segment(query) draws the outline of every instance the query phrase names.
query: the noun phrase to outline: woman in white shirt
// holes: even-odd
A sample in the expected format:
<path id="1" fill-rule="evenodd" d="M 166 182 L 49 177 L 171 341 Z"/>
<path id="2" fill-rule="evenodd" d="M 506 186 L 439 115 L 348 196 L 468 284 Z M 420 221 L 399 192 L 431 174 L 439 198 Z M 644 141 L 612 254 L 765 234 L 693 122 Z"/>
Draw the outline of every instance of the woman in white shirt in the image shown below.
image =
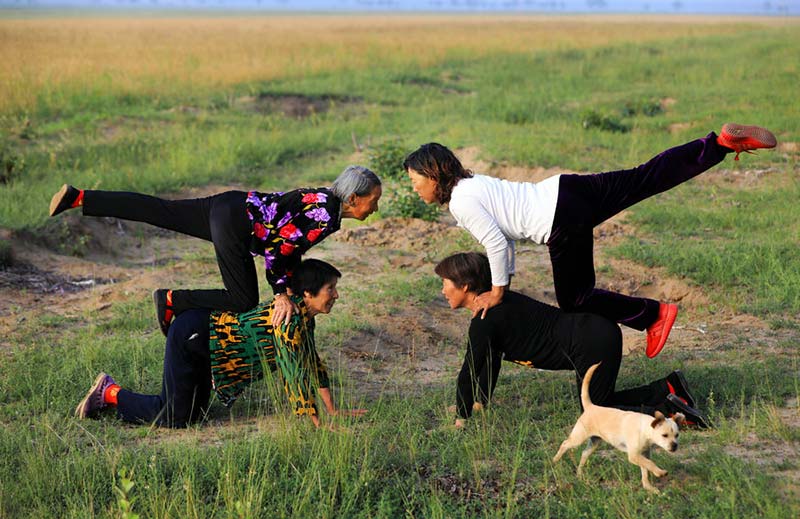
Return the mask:
<path id="1" fill-rule="evenodd" d="M 775 136 L 765 128 L 728 123 L 723 126 L 719 136 L 712 131 L 705 137 L 665 151 L 636 168 L 589 175 L 566 174 L 554 176 L 538 183 L 513 182 L 473 173 L 465 168 L 449 149 L 438 143 L 425 144 L 408 156 L 403 164 L 416 193 L 427 203 L 449 204 L 449 209 L 459 225 L 467 229 L 486 249 L 492 276 L 492 289 L 478 296 L 475 315 L 499 304 L 514 272 L 514 241 L 522 239 L 549 246 L 556 296 L 560 307 L 565 311 L 594 313 L 637 330 L 647 330 L 647 356 L 654 357 L 662 350 L 677 314 L 677 306 L 649 299 L 629 296 L 595 288 L 595 276 L 593 258 L 593 228 L 617 213 L 646 198 L 674 187 L 718 164 L 730 152 L 740 153 L 755 149 L 775 147 Z"/>

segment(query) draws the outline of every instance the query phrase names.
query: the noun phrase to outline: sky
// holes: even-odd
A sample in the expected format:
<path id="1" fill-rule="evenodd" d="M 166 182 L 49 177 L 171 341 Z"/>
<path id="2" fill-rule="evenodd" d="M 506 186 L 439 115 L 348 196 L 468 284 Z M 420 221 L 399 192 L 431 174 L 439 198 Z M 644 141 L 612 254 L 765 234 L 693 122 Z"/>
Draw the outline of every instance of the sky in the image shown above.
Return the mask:
<path id="1" fill-rule="evenodd" d="M 740 15 L 749 14 L 783 16 L 800 16 L 800 0 L 586 0 L 0 0 L 0 7 L 23 8 L 84 8 L 88 7 L 154 9 L 162 8 L 179 9 L 237 9 L 308 11 L 512 11 L 571 13 L 575 12 L 628 13 L 635 12 L 646 13 L 725 14 Z"/>

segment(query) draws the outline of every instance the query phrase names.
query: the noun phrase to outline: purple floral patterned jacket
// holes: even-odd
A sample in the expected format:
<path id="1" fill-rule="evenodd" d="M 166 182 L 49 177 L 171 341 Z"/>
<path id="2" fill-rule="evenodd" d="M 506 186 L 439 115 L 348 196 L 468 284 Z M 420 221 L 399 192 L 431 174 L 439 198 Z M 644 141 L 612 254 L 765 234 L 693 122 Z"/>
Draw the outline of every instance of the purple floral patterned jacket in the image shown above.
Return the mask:
<path id="1" fill-rule="evenodd" d="M 263 193 L 252 191 L 247 194 L 246 205 L 247 214 L 252 226 L 252 236 L 249 248 L 252 254 L 264 256 L 267 280 L 275 294 L 285 293 L 294 268 L 299 265 L 302 256 L 308 249 L 339 229 L 341 221 L 341 201 L 328 188 L 303 188 L 283 193 Z"/>

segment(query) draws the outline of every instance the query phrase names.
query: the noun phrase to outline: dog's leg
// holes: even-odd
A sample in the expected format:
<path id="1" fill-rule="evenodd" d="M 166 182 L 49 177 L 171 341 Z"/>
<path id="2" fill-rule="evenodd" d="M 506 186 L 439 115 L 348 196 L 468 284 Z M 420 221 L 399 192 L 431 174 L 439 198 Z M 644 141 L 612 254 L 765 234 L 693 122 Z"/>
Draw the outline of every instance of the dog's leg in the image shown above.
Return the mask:
<path id="1" fill-rule="evenodd" d="M 641 476 L 643 487 L 647 490 L 654 493 L 661 493 L 657 488 L 650 484 L 648 476 L 649 472 L 645 467 L 640 467 L 641 472 Z"/>
<path id="2" fill-rule="evenodd" d="M 558 451 L 552 460 L 554 463 L 559 461 L 565 452 L 570 449 L 576 447 L 584 442 L 589 436 L 584 426 L 579 421 L 574 427 L 567 439 L 563 441 Z"/>
<path id="3" fill-rule="evenodd" d="M 643 486 L 648 490 L 658 493 L 658 490 L 650 484 L 648 476 L 648 471 L 653 473 L 657 477 L 662 477 L 667 474 L 667 471 L 660 468 L 645 455 L 641 453 L 629 453 L 629 461 L 637 465 L 641 468 Z"/>
<path id="4" fill-rule="evenodd" d="M 582 478 L 582 470 L 589 456 L 596 450 L 600 443 L 600 439 L 595 437 L 590 437 L 588 440 L 587 445 L 583 452 L 582 452 L 580 460 L 577 471 L 577 475 Z"/>
<path id="5" fill-rule="evenodd" d="M 629 460 L 633 463 L 637 464 L 641 467 L 646 469 L 653 473 L 657 477 L 662 477 L 669 473 L 665 470 L 660 468 L 651 460 L 647 456 L 643 454 L 637 454 L 634 459 L 629 456 Z"/>

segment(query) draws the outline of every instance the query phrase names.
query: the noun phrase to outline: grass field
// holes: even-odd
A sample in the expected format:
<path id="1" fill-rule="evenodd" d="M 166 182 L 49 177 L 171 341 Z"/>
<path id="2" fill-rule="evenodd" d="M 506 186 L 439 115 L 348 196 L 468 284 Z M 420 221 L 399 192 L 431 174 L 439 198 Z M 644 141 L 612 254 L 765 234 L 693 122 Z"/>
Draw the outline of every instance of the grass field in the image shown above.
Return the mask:
<path id="1" fill-rule="evenodd" d="M 56 17 L 19 15 L 0 19 L 0 244 L 25 262 L 48 261 L 54 270 L 78 264 L 101 278 L 108 269 L 130 269 L 131 280 L 62 298 L 0 284 L 4 300 L 0 349 L 0 517 L 623 517 L 784 518 L 800 516 L 800 355 L 800 221 L 796 207 L 800 192 L 799 20 L 762 18 L 496 17 L 255 16 L 251 17 Z M 111 417 L 82 423 L 70 413 L 97 372 L 103 369 L 136 390 L 158 391 L 164 340 L 154 327 L 148 294 L 159 282 L 187 286 L 218 283 L 212 252 L 198 245 L 142 232 L 125 237 L 125 252 L 82 251 L 101 237 L 113 243 L 115 227 L 99 232 L 79 224 L 79 217 L 47 219 L 50 194 L 66 181 L 82 187 L 131 190 L 169 195 L 231 184 L 267 190 L 328 183 L 351 161 L 369 161 L 367 151 L 389 141 L 408 149 L 435 139 L 457 150 L 477 148 L 478 159 L 492 167 L 610 170 L 639 164 L 661 150 L 717 130 L 726 121 L 760 124 L 776 130 L 779 149 L 724 162 L 719 175 L 695 181 L 638 206 L 625 218 L 636 234 L 599 244 L 600 277 L 626 278 L 618 265 L 629 261 L 689 285 L 704 303 L 682 302 L 681 333 L 655 361 L 636 353 L 624 359 L 620 385 L 638 384 L 681 366 L 717 426 L 712 432 L 686 432 L 678 456 L 656 453 L 656 461 L 669 471 L 658 497 L 642 491 L 637 470 L 620 455 L 596 456 L 584 481 L 575 477 L 572 457 L 555 466 L 549 461 L 578 415 L 571 374 L 534 372 L 505 366 L 494 407 L 457 432 L 448 415 L 467 317 L 442 310 L 432 264 L 445 253 L 476 246 L 470 239 L 437 230 L 420 246 L 373 247 L 342 239 L 324 243 L 311 255 L 343 263 L 342 300 L 331 315 L 320 318 L 317 343 L 336 368 L 335 391 L 344 403 L 369 407 L 369 416 L 336 432 L 317 431 L 289 417 L 275 383 L 257 383 L 229 412 L 217 404 L 207 422 L 180 432 L 122 425 Z M 539 253 L 523 248 L 521 286 L 538 295 L 550 287 L 549 270 L 536 267 Z M 348 357 L 342 351 L 376 349 L 410 322 L 415 328 L 402 355 Z M 126 264 L 127 252 L 158 250 L 148 263 Z M 380 218 L 367 223 L 380 231 Z"/>

